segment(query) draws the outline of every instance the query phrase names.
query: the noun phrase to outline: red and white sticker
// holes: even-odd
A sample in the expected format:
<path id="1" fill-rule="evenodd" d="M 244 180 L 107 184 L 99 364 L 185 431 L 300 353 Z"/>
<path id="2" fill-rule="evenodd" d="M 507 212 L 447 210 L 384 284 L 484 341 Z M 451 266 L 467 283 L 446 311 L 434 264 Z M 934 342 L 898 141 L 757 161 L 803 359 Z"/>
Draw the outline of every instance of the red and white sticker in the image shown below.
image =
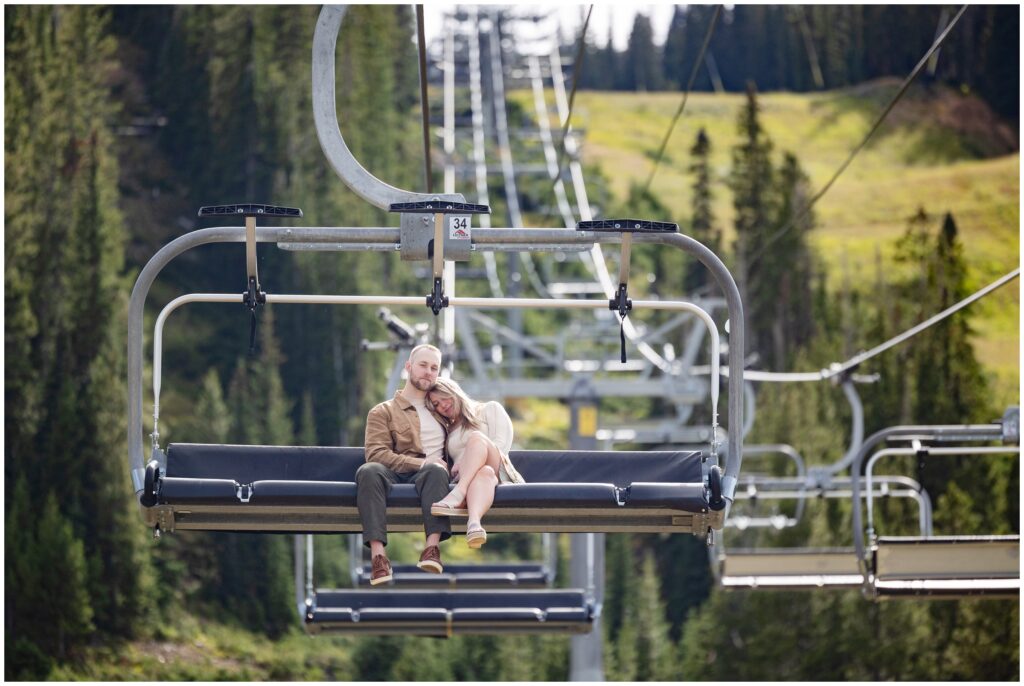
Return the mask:
<path id="1" fill-rule="evenodd" d="M 448 215 L 449 240 L 471 240 L 471 224 L 469 215 Z"/>

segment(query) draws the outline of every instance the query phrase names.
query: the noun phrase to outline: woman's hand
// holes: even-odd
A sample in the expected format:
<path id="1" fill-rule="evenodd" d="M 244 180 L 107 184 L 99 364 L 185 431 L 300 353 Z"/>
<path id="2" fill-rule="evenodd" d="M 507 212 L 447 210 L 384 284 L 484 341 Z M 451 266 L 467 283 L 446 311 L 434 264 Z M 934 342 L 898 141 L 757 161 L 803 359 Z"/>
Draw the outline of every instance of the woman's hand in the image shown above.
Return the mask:
<path id="1" fill-rule="evenodd" d="M 452 467 L 450 472 L 451 476 L 454 480 L 457 480 L 459 475 L 459 464 L 457 461 Z"/>

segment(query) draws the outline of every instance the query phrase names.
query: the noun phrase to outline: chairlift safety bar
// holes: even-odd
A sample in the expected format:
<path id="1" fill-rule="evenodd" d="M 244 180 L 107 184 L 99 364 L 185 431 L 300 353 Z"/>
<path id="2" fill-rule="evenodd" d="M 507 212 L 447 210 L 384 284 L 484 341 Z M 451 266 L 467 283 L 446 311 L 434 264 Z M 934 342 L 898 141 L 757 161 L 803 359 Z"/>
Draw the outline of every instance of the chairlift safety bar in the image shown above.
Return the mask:
<path id="1" fill-rule="evenodd" d="M 882 477 L 873 477 L 873 469 L 876 462 L 883 457 L 896 456 L 912 456 L 924 453 L 931 455 L 961 456 L 976 455 L 1003 455 L 1012 454 L 1020 456 L 1020 447 L 1000 446 L 937 447 L 928 446 L 917 448 L 887 448 L 879 451 L 872 455 L 867 464 L 865 471 L 865 478 L 866 506 L 867 514 L 866 521 L 868 538 L 873 540 L 875 536 L 873 516 L 873 483 Z M 930 531 L 923 535 L 932 536 Z"/>
<path id="2" fill-rule="evenodd" d="M 158 437 L 159 407 L 162 376 L 162 345 L 163 329 L 168 316 L 182 305 L 189 303 L 242 303 L 244 294 L 219 293 L 196 293 L 181 296 L 168 303 L 159 314 L 154 327 L 153 350 L 154 436 Z M 710 388 L 712 405 L 712 438 L 717 434 L 718 421 L 719 375 L 719 359 L 716 353 L 720 348 L 719 332 L 713 320 L 705 310 L 691 303 L 659 300 L 655 301 L 633 301 L 637 308 L 657 310 L 684 311 L 696 314 L 707 327 L 711 343 L 712 381 Z M 468 307 L 479 309 L 541 308 L 591 310 L 607 309 L 607 302 L 603 300 L 552 300 L 536 298 L 472 298 L 450 297 L 449 307 Z M 386 296 L 298 295 L 266 294 L 266 303 L 299 304 L 424 306 L 423 296 Z"/>

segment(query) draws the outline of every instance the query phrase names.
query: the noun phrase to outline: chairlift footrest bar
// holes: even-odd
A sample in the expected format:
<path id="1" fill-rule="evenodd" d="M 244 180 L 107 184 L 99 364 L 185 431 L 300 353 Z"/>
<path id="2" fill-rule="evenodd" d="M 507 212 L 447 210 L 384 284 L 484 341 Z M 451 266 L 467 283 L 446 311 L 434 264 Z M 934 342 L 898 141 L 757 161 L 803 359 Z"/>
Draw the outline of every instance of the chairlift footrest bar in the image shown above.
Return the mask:
<path id="1" fill-rule="evenodd" d="M 430 200 L 432 201 L 397 203 L 390 204 L 389 211 L 393 213 L 423 213 L 446 214 L 491 214 L 491 209 L 488 205 L 465 203 L 443 200 Z"/>
<path id="2" fill-rule="evenodd" d="M 578 222 L 576 229 L 580 231 L 619 233 L 678 233 L 678 224 L 669 222 L 661 222 L 657 221 L 625 218 L 626 219 L 609 219 Z"/>
<path id="3" fill-rule="evenodd" d="M 298 218 L 303 217 L 302 209 L 297 208 L 259 204 L 231 204 L 216 206 L 202 206 L 198 212 L 198 217 L 225 216 L 256 216 Z"/>

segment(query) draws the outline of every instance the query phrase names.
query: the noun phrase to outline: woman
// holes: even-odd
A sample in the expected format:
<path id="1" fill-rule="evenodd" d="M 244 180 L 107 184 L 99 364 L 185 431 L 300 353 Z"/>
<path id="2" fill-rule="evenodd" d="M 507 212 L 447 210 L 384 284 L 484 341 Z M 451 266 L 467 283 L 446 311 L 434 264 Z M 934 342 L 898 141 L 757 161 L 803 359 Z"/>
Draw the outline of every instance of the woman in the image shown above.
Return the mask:
<path id="1" fill-rule="evenodd" d="M 468 515 L 466 538 L 469 547 L 478 548 L 486 542 L 487 534 L 481 524 L 482 516 L 491 508 L 497 483 L 526 483 L 513 466 L 508 456 L 512 441 L 513 430 L 511 421 L 503 407 L 495 401 L 480 403 L 469 398 L 457 383 L 449 379 L 439 378 L 427 393 L 427 406 L 448 429 L 447 450 L 453 462 L 451 474 L 456 483 L 455 488 L 442 500 L 432 505 L 431 514 L 439 516 Z"/>

